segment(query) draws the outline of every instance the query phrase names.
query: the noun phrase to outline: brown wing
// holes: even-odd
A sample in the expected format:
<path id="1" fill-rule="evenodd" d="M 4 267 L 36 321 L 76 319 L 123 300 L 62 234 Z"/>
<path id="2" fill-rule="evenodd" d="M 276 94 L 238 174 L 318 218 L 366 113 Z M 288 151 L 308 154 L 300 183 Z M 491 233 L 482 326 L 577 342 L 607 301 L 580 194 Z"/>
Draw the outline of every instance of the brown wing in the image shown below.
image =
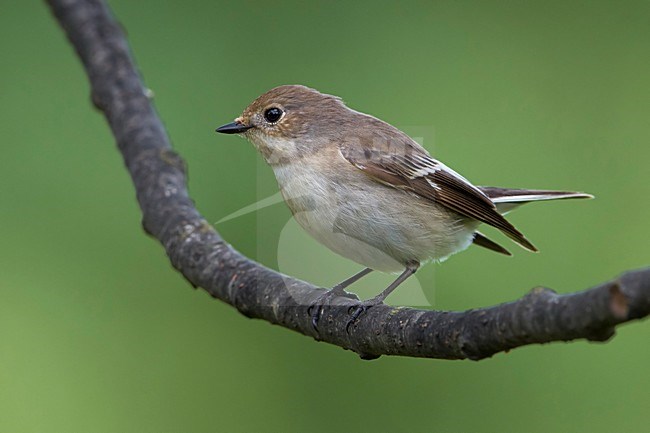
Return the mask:
<path id="1" fill-rule="evenodd" d="M 408 189 L 419 195 L 444 206 L 464 216 L 472 218 L 497 228 L 520 245 L 532 251 L 538 251 L 525 237 L 496 210 L 496 206 L 487 195 L 445 165 L 434 159 L 415 143 L 405 142 L 403 135 L 398 137 L 401 141 L 398 146 L 385 144 L 377 141 L 360 141 L 353 144 L 344 143 L 339 146 L 342 156 L 353 165 L 377 181 L 396 188 Z"/>

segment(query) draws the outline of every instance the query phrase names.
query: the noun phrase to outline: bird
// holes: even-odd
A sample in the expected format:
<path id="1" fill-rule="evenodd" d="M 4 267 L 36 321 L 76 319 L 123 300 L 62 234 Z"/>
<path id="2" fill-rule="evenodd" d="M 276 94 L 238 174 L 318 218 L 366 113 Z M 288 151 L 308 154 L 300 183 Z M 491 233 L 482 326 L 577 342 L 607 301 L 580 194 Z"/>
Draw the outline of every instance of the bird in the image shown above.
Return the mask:
<path id="1" fill-rule="evenodd" d="M 315 330 L 324 306 L 337 296 L 356 297 L 344 289 L 373 271 L 398 274 L 395 280 L 375 297 L 359 302 L 350 312 L 347 330 L 370 308 L 383 303 L 386 297 L 425 263 L 442 261 L 473 244 L 504 255 L 512 255 L 508 250 L 479 231 L 481 223 L 494 227 L 524 249 L 534 252 L 538 249 L 505 218 L 504 214 L 524 203 L 559 199 L 590 198 L 594 196 L 582 192 L 476 186 L 430 154 L 425 148 L 399 129 L 373 116 L 349 108 L 341 98 L 301 85 L 282 85 L 268 91 L 257 98 L 232 122 L 219 127 L 215 132 L 241 135 L 251 142 L 274 172 L 281 194 L 293 217 L 308 234 L 334 252 L 363 266 L 362 270 L 318 297 L 308 310 Z"/>

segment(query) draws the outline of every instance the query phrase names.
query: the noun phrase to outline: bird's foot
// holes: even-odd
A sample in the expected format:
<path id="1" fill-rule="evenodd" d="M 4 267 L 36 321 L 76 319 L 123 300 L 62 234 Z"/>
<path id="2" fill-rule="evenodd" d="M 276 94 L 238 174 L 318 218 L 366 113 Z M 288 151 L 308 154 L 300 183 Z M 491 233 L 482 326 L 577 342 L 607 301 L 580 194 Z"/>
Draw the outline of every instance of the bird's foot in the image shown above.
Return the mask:
<path id="1" fill-rule="evenodd" d="M 346 331 L 349 335 L 350 331 L 350 327 L 356 323 L 360 316 L 373 306 L 379 305 L 383 303 L 383 297 L 378 296 L 362 302 L 361 302 L 355 307 L 350 307 L 351 314 L 349 319 L 346 325 Z M 351 309 L 354 308 L 354 310 Z"/>
<path id="2" fill-rule="evenodd" d="M 330 304 L 332 300 L 338 297 L 343 297 L 358 301 L 360 299 L 355 294 L 347 292 L 342 288 L 336 285 L 335 287 L 319 296 L 308 308 L 307 312 L 311 315 L 311 320 L 312 326 L 318 333 L 318 323 L 321 318 L 324 306 Z"/>

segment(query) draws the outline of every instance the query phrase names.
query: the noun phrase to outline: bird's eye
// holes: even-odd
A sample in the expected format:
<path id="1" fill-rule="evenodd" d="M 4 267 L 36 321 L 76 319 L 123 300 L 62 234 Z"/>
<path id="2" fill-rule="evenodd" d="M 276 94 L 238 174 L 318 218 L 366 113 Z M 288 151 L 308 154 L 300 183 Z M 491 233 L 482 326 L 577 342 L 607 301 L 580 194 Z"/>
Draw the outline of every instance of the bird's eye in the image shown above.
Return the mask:
<path id="1" fill-rule="evenodd" d="M 266 109 L 264 113 L 264 118 L 270 123 L 276 123 L 282 117 L 283 113 L 283 111 L 279 108 L 275 107 L 271 107 L 271 108 Z"/>

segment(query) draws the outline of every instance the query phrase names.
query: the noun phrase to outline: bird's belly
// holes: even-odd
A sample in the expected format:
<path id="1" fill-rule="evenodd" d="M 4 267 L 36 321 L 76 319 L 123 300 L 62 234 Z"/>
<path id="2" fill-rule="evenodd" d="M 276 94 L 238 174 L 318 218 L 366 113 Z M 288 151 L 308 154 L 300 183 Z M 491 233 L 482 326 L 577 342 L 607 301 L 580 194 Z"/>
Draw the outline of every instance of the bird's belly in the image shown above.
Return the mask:
<path id="1" fill-rule="evenodd" d="M 299 225 L 317 240 L 333 251 L 366 267 L 385 272 L 401 272 L 407 263 L 434 260 L 443 260 L 452 254 L 468 247 L 471 243 L 476 224 L 437 206 L 428 200 L 404 191 L 382 185 L 362 175 L 344 182 L 327 181 L 309 169 L 298 175 L 293 168 L 290 179 L 287 173 L 276 173 L 283 196 Z"/>

